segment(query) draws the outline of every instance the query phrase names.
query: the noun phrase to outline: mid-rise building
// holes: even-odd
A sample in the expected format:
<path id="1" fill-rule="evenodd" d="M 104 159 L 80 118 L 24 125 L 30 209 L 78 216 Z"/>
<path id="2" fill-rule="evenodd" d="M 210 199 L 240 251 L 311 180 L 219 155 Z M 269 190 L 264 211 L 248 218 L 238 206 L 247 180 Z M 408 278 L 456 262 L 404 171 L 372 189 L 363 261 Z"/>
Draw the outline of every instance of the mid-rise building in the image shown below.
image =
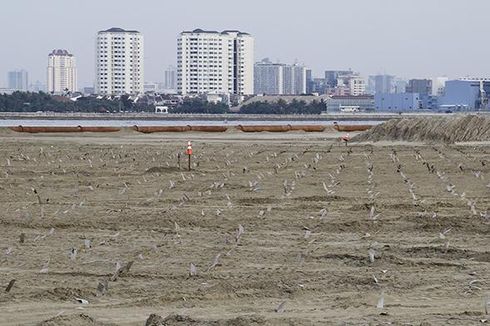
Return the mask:
<path id="1" fill-rule="evenodd" d="M 422 96 L 423 95 L 430 95 L 432 92 L 432 80 L 428 79 L 410 79 L 406 88 L 406 93 L 417 93 Z"/>
<path id="2" fill-rule="evenodd" d="M 327 93 L 327 87 L 326 83 L 325 78 L 313 78 L 313 79 L 311 82 L 310 91 L 307 92 L 310 93 L 317 93 L 321 95 Z"/>
<path id="3" fill-rule="evenodd" d="M 344 76 L 353 74 L 353 70 L 328 70 L 330 71 L 325 71 L 325 78 L 326 86 L 329 88 L 333 88 L 337 87 L 338 77 L 340 76 Z"/>
<path id="4" fill-rule="evenodd" d="M 400 78 L 396 78 L 394 83 L 395 85 L 394 93 L 398 94 L 400 93 L 404 93 L 406 92 L 406 88 L 408 84 L 409 83 L 405 80 Z"/>
<path id="5" fill-rule="evenodd" d="M 96 80 L 95 89 L 97 94 L 106 95 L 139 94 L 143 93 L 144 89 L 144 41 L 143 36 L 140 32 L 132 30 L 126 30 L 119 28 L 112 28 L 107 30 L 98 32 L 97 39 L 96 64 Z"/>
<path id="6" fill-rule="evenodd" d="M 10 89 L 16 91 L 20 91 L 27 92 L 29 83 L 28 82 L 28 72 L 24 70 L 17 70 L 13 71 L 9 71 L 8 74 L 8 89 Z"/>
<path id="7" fill-rule="evenodd" d="M 395 93 L 395 77 L 391 75 L 372 75 L 374 76 L 369 76 L 368 86 L 369 90 L 367 92 L 370 94 L 382 93 L 385 94 Z"/>
<path id="8" fill-rule="evenodd" d="M 437 77 L 432 79 L 432 90 L 431 94 L 434 96 L 438 96 L 439 97 L 443 95 L 444 94 L 445 84 L 449 79 L 446 77 Z"/>
<path id="9" fill-rule="evenodd" d="M 362 77 L 358 76 L 353 76 L 348 79 L 348 81 L 349 95 L 354 96 L 358 96 L 366 94 L 366 85 L 365 81 Z"/>
<path id="10" fill-rule="evenodd" d="M 279 95 L 284 94 L 284 80 L 283 76 L 284 72 L 284 64 L 270 62 L 268 59 L 265 59 L 260 62 L 256 63 L 254 67 L 254 94 Z"/>
<path id="11" fill-rule="evenodd" d="M 238 95 L 250 95 L 254 93 L 254 39 L 250 34 L 234 30 L 229 30 L 221 32 L 197 29 L 192 31 L 183 31 L 178 38 L 177 53 L 178 62 L 177 71 L 177 90 L 181 95 L 214 93 Z"/>
<path id="12" fill-rule="evenodd" d="M 412 111 L 422 109 L 423 104 L 420 97 L 419 93 L 375 93 L 375 107 L 376 111 L 391 111 L 397 112 Z"/>
<path id="13" fill-rule="evenodd" d="M 331 95 L 338 96 L 357 96 L 366 94 L 366 83 L 364 79 L 359 74 L 350 70 L 348 71 L 325 71 L 325 80 L 327 87 L 327 93 Z"/>
<path id="14" fill-rule="evenodd" d="M 257 94 L 282 95 L 299 95 L 307 93 L 307 70 L 304 66 L 296 64 L 290 65 L 278 63 L 272 63 L 267 59 L 265 59 L 260 62 L 255 64 L 254 69 L 254 93 Z"/>
<path id="15" fill-rule="evenodd" d="M 48 56 L 47 81 L 47 91 L 52 94 L 60 94 L 68 92 L 73 92 L 77 91 L 77 73 L 75 57 L 66 50 L 57 49 L 59 50 L 53 50 Z"/>

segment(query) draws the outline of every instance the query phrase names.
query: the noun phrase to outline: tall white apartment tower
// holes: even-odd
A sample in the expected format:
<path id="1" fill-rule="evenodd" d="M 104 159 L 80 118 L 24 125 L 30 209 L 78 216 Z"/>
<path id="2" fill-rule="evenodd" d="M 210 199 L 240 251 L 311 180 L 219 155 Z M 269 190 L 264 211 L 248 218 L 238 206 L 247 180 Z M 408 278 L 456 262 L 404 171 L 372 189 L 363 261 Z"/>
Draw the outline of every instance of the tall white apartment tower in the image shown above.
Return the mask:
<path id="1" fill-rule="evenodd" d="M 106 95 L 139 94 L 144 92 L 144 42 L 143 35 L 137 31 L 126 30 L 119 28 L 112 28 L 107 30 L 98 32 L 97 36 L 96 55 L 96 79 L 95 90 L 97 94 Z"/>
<path id="2" fill-rule="evenodd" d="M 57 49 L 59 50 L 53 50 L 48 56 L 47 81 L 47 92 L 54 94 L 61 94 L 65 92 L 73 92 L 77 91 L 77 73 L 75 57 L 66 50 Z"/>
<path id="3" fill-rule="evenodd" d="M 250 95 L 254 93 L 254 39 L 250 34 L 232 30 L 220 32 L 197 29 L 192 31 L 185 31 L 181 33 L 178 39 L 177 56 L 178 60 L 177 75 L 177 89 L 179 94 L 202 94 L 211 93 L 245 95 Z"/>

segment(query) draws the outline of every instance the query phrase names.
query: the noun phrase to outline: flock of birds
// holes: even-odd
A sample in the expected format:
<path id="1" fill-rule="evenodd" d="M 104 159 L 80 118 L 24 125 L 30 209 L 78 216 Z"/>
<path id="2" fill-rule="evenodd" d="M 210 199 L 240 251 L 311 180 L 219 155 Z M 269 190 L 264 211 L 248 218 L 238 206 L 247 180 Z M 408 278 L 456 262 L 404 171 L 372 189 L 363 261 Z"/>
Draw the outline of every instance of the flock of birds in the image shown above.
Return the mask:
<path id="1" fill-rule="evenodd" d="M 302 151 L 264 153 L 263 149 L 259 150 L 250 145 L 247 153 L 228 151 L 221 157 L 212 156 L 204 147 L 193 159 L 193 172 L 184 172 L 173 168 L 180 154 L 165 155 L 163 151 L 128 149 L 122 146 L 117 150 L 103 148 L 66 153 L 52 146 L 46 151 L 42 146 L 37 153 L 25 154 L 20 146 L 17 153 L 9 153 L 5 160 L 0 191 L 14 191 L 25 186 L 19 183 L 29 181 L 29 190 L 24 191 L 27 199 L 18 201 L 24 206 L 15 208 L 15 212 L 29 220 L 38 212 L 41 219 L 58 218 L 75 213 L 104 191 L 112 191 L 113 187 L 96 182 L 101 169 L 110 170 L 118 183 L 117 193 L 109 196 L 122 201 L 161 205 L 163 197 L 173 198 L 166 211 L 176 214 L 178 209 L 184 208 L 196 199 L 202 200 L 222 198 L 225 204 L 218 207 L 204 207 L 200 209 L 201 217 L 232 215 L 240 208 L 235 204 L 231 185 L 238 180 L 247 179 L 243 189 L 247 196 L 261 195 L 272 190 L 270 185 L 282 180 L 278 203 L 292 199 L 303 179 L 316 177 L 320 171 L 325 179 L 317 179 L 319 193 L 323 193 L 325 205 L 319 211 L 308 213 L 310 219 L 326 220 L 332 216 L 329 204 L 343 186 L 342 173 L 347 170 L 353 150 L 350 146 L 339 152 L 329 172 L 322 170 L 321 164 L 324 159 L 332 156 L 332 145 L 323 151 L 314 152 L 313 146 L 308 146 Z M 419 150 L 415 150 L 414 159 L 440 180 L 440 186 L 453 197 L 466 204 L 471 215 L 481 218 L 486 224 L 490 219 L 489 212 L 478 205 L 477 199 L 468 197 L 436 163 L 423 156 Z M 248 233 L 245 225 L 237 221 L 232 235 L 225 237 L 226 251 L 215 252 L 208 266 L 201 266 L 195 261 L 189 263 L 188 276 L 192 278 L 213 271 L 223 264 L 224 257 L 230 257 L 242 244 L 242 239 Z M 376 178 L 372 147 L 364 156 L 367 174 L 366 202 L 368 207 L 368 222 L 377 223 L 383 218 L 377 204 L 381 193 Z M 49 184 L 50 177 L 56 178 L 70 175 L 77 181 L 76 191 L 79 201 L 68 204 L 59 202 L 59 198 L 49 198 L 49 192 L 44 193 L 43 185 Z M 415 208 L 431 208 L 426 197 L 418 193 L 417 186 L 394 148 L 389 156 L 394 168 L 409 192 L 410 200 Z M 140 251 L 132 260 L 114 262 L 114 271 L 99 281 L 95 289 L 100 297 L 108 293 L 111 283 L 130 274 L 132 266 L 145 257 Z M 452 161 L 442 150 L 433 147 L 442 161 L 455 165 L 460 172 L 469 172 L 480 182 L 486 182 L 482 170 L 471 169 L 463 163 Z M 306 246 L 299 256 L 300 264 L 304 263 L 306 257 L 317 248 L 313 248 L 315 230 L 303 225 L 302 241 L 306 241 Z M 72 262 L 76 262 L 81 251 L 89 252 L 95 248 L 92 239 L 86 238 L 81 246 L 68 248 L 67 259 Z M 371 265 L 379 258 L 377 250 L 378 243 L 373 240 L 373 235 L 366 233 L 362 238 L 367 241 L 367 259 Z M 161 185 L 144 198 L 134 195 L 144 186 L 158 184 L 170 174 L 173 178 L 166 181 L 167 186 Z M 137 177 L 131 172 L 140 169 L 140 157 L 145 157 L 147 165 L 163 165 L 163 168 L 144 173 Z M 373 282 L 382 289 L 376 307 L 382 310 L 385 306 L 385 295 L 379 276 L 372 273 Z M 442 229 L 437 236 L 444 244 L 445 250 L 449 250 L 451 225 Z M 41 169 L 29 178 L 19 179 L 17 172 L 25 167 L 37 167 Z M 265 207 L 257 207 L 256 218 L 263 219 L 272 214 L 274 206 L 270 204 Z M 475 277 L 468 282 L 466 293 L 482 291 L 481 281 Z M 37 242 L 53 235 L 56 228 L 51 228 L 45 233 L 40 233 L 28 241 Z M 183 231 L 176 218 L 173 224 L 173 231 L 177 240 L 181 239 Z M 49 256 L 39 270 L 39 274 L 50 274 L 50 260 Z M 4 252 L 5 257 L 12 257 L 15 253 L 15 245 L 10 245 Z M 287 301 L 282 301 L 275 310 L 278 314 L 285 312 Z M 82 188 L 92 193 L 89 199 L 81 199 Z M 22 231 L 18 241 L 21 246 L 27 241 L 26 234 Z M 6 288 L 6 292 L 11 292 L 16 280 L 12 279 Z M 252 167 L 243 166 L 244 161 L 261 163 Z M 201 185 L 211 176 L 215 179 L 206 186 Z M 81 304 L 88 304 L 88 299 L 76 298 Z M 435 210 L 428 213 L 433 219 L 438 218 Z M 312 157 L 305 160 L 307 152 Z M 485 166 L 486 162 L 482 160 L 480 165 Z"/>

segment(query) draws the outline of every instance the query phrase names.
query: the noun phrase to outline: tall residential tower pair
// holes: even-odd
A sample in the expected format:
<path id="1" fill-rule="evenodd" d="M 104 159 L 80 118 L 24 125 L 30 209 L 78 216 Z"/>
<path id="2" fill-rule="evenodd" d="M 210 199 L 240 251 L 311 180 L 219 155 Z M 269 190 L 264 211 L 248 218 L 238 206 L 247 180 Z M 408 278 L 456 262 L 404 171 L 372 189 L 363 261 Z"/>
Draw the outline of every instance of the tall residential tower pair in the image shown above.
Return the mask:
<path id="1" fill-rule="evenodd" d="M 184 31 L 179 35 L 177 47 L 177 89 L 181 95 L 210 93 L 219 94 L 248 95 L 254 94 L 254 38 L 249 34 L 234 30 L 228 30 L 221 32 L 197 29 L 192 31 Z"/>
<path id="2" fill-rule="evenodd" d="M 233 30 L 220 32 L 197 30 L 191 31 L 183 31 L 178 38 L 177 55 L 177 90 L 181 95 L 210 93 L 246 95 L 254 94 L 254 39 L 249 34 Z M 137 31 L 130 31 L 119 28 L 112 28 L 98 33 L 97 38 L 96 69 L 96 93 L 106 95 L 138 94 L 144 92 L 144 50 L 143 35 Z"/>

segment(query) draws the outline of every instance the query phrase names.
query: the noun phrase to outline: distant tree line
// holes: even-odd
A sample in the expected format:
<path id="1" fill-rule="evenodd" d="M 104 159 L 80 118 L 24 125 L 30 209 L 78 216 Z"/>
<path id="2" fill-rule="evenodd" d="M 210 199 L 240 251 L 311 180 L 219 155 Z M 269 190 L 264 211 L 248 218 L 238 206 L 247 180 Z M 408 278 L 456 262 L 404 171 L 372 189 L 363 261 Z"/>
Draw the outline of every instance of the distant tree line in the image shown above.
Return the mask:
<path id="1" fill-rule="evenodd" d="M 81 97 L 74 101 L 67 97 L 61 96 L 55 96 L 41 92 L 37 93 L 25 92 L 14 92 L 12 95 L 0 94 L 0 112 L 35 112 L 39 111 L 60 112 L 118 112 L 122 111 L 137 112 L 153 112 L 155 106 L 144 103 L 135 103 L 125 94 L 118 99 L 108 99 L 104 98 L 100 99 L 95 97 Z"/>
<path id="2" fill-rule="evenodd" d="M 314 100 L 314 101 L 307 103 L 304 101 L 299 101 L 294 99 L 289 103 L 280 98 L 277 102 L 254 102 L 247 104 L 243 105 L 240 109 L 240 113 L 245 114 L 319 114 L 327 109 L 324 100 L 318 101 Z"/>
<path id="3" fill-rule="evenodd" d="M 223 103 L 217 103 L 207 102 L 206 100 L 198 98 L 194 98 L 190 99 L 185 99 L 181 104 L 170 110 L 170 113 L 184 113 L 207 114 L 223 114 L 229 112 L 229 108 L 227 104 Z"/>
<path id="4" fill-rule="evenodd" d="M 52 95 L 41 92 L 37 93 L 25 92 L 15 92 L 10 95 L 0 94 L 0 112 L 35 112 L 39 111 L 48 112 L 97 112 L 101 113 L 132 112 L 153 112 L 155 107 L 152 101 L 141 99 L 135 103 L 127 94 L 117 98 L 99 98 L 94 96 L 84 97 L 80 97 L 73 101 L 69 97 Z M 243 114 L 319 114 L 326 109 L 325 101 L 313 101 L 308 103 L 294 99 L 289 103 L 281 99 L 276 102 L 255 102 L 243 105 L 239 112 Z M 222 114 L 230 112 L 228 105 L 225 103 L 216 103 L 208 102 L 202 98 L 187 98 L 174 107 L 170 108 L 170 113 Z"/>

